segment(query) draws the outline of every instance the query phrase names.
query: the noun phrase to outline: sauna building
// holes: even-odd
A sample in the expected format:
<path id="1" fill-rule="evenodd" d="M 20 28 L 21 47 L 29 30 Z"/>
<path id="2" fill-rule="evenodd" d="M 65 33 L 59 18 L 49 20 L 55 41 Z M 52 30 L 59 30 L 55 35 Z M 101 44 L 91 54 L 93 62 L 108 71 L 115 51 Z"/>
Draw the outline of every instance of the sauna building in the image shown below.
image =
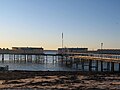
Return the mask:
<path id="1" fill-rule="evenodd" d="M 12 47 L 12 51 L 17 52 L 30 53 L 39 53 L 43 54 L 43 48 L 41 47 L 42 48 L 29 47 Z"/>

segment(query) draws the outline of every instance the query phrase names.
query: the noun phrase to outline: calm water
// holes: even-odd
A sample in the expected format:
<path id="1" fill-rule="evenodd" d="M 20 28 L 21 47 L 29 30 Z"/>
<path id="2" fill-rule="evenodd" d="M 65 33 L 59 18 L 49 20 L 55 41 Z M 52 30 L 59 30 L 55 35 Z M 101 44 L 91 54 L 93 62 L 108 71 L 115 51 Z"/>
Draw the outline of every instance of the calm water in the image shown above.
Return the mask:
<path id="1" fill-rule="evenodd" d="M 75 64 L 71 66 L 66 66 L 61 64 L 57 62 L 54 62 L 53 64 L 53 57 L 51 56 L 48 57 L 48 62 L 46 63 L 47 62 L 41 63 L 30 63 L 32 62 L 24 63 L 13 63 L 8 61 L 9 57 L 8 59 L 8 55 L 6 55 L 5 58 L 6 62 L 4 63 L 0 63 L 0 66 L 9 65 L 9 70 L 27 70 L 32 71 L 30 70 L 35 71 L 49 71 L 47 70 L 52 71 L 77 71 L 75 70 L 79 71 L 80 70 L 81 72 L 82 68 L 81 70 L 82 66 L 80 65 L 78 65 L 77 69 Z M 118 64 L 115 64 L 115 71 L 118 71 Z M 46 54 L 51 53 L 49 54 L 54 54 L 57 52 L 45 52 Z M 103 65 L 105 69 L 107 68 L 107 64 L 105 62 Z M 88 67 L 84 67 L 85 71 L 88 71 Z M 100 67 L 100 61 L 98 64 L 99 66 Z M 100 68 L 98 68 L 100 72 L 101 68 Z M 93 61 L 93 65 L 94 67 L 94 63 Z M 0 57 L 1 59 L 1 55 Z M 34 59 L 34 56 L 33 57 Z"/>
<path id="2" fill-rule="evenodd" d="M 7 60 L 3 63 L 0 63 L 0 67 L 1 66 L 9 65 L 9 70 L 27 70 L 32 71 L 30 70 L 35 71 L 49 71 L 47 70 L 52 71 L 72 71 L 77 70 L 75 68 L 71 68 L 69 67 L 63 66 L 57 63 L 53 63 L 53 59 L 52 61 L 53 57 L 52 56 L 48 56 L 48 60 L 46 64 L 46 62 L 42 63 L 28 63 L 30 62 L 24 63 L 13 63 L 8 61 L 9 58 L 8 55 L 5 55 L 5 60 Z M 47 53 L 54 54 L 57 52 L 45 52 L 47 55 Z M 1 59 L 1 55 L 0 57 Z M 33 57 L 34 59 L 34 56 Z"/>

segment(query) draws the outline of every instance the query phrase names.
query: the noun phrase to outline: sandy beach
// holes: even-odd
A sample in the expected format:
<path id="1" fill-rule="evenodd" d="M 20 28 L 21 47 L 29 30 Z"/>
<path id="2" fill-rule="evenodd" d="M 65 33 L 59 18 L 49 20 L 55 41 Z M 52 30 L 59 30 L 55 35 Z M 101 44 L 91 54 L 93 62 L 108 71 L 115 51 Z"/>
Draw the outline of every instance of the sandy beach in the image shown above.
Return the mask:
<path id="1" fill-rule="evenodd" d="M 66 89 L 73 90 L 79 89 L 84 90 L 92 90 L 115 89 L 115 90 L 117 89 L 119 90 L 120 88 L 120 74 L 118 73 L 113 73 L 115 74 L 109 73 L 96 73 L 80 72 L 70 71 L 72 72 L 64 71 L 31 71 L 7 71 L 3 72 L 0 72 L 0 89 L 36 89 L 34 90 L 38 89 L 47 90 L 45 89 L 53 90 L 57 90 L 55 89 L 62 90 L 68 90 Z"/>

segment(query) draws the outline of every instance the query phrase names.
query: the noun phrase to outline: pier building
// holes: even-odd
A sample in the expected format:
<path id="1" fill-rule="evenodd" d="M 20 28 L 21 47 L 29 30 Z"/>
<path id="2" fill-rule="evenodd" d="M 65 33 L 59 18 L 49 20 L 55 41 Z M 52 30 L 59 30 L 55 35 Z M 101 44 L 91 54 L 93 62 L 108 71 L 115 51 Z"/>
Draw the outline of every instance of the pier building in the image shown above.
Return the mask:
<path id="1" fill-rule="evenodd" d="M 64 53 L 62 54 L 71 53 L 81 53 L 89 51 L 88 50 L 88 48 L 58 48 L 58 53 L 60 54 Z"/>
<path id="2" fill-rule="evenodd" d="M 19 52 L 24 53 L 35 53 L 33 54 L 38 53 L 44 54 L 42 53 L 44 52 L 42 46 L 41 48 L 29 47 L 12 47 L 12 51 L 17 52 L 21 53 Z"/>
<path id="3" fill-rule="evenodd" d="M 97 53 L 104 54 L 120 54 L 120 49 L 99 49 L 98 48 Z"/>

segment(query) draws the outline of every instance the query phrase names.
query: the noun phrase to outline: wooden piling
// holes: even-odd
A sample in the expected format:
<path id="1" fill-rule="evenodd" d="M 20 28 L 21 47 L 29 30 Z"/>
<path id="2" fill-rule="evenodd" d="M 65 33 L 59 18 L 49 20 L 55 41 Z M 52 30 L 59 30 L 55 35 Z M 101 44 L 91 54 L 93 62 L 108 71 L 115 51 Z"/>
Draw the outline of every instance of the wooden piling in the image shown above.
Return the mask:
<path id="1" fill-rule="evenodd" d="M 76 69 L 78 69 L 78 63 L 76 63 Z"/>
<path id="2" fill-rule="evenodd" d="M 98 70 L 98 60 L 96 60 L 96 73 Z"/>
<path id="3" fill-rule="evenodd" d="M 66 66 L 68 64 L 68 60 L 67 55 L 65 60 L 66 62 Z"/>
<path id="4" fill-rule="evenodd" d="M 120 71 L 120 62 L 119 64 L 119 73 Z"/>
<path id="5" fill-rule="evenodd" d="M 13 56 L 14 62 L 15 64 L 15 55 L 16 57 L 15 53 Z"/>
<path id="6" fill-rule="evenodd" d="M 4 54 L 2 54 L 2 63 L 4 63 Z"/>
<path id="7" fill-rule="evenodd" d="M 20 62 L 22 62 L 22 55 L 20 55 Z"/>
<path id="8" fill-rule="evenodd" d="M 92 71 L 92 60 L 89 60 L 89 71 Z"/>
<path id="9" fill-rule="evenodd" d="M 111 62 L 111 71 L 114 72 L 114 62 Z"/>
<path id="10" fill-rule="evenodd" d="M 103 72 L 103 61 L 101 61 L 101 72 Z"/>
<path id="11" fill-rule="evenodd" d="M 54 65 L 54 56 L 52 56 L 52 62 Z"/>
<path id="12" fill-rule="evenodd" d="M 107 71 L 110 71 L 110 62 L 107 62 Z"/>
<path id="13" fill-rule="evenodd" d="M 47 54 L 46 57 L 46 64 L 48 62 L 47 58 Z"/>
<path id="14" fill-rule="evenodd" d="M 84 63 L 85 59 L 82 59 L 82 71 L 84 71 Z"/>
<path id="15" fill-rule="evenodd" d="M 25 53 L 24 57 L 25 63 L 27 62 L 27 58 Z"/>

